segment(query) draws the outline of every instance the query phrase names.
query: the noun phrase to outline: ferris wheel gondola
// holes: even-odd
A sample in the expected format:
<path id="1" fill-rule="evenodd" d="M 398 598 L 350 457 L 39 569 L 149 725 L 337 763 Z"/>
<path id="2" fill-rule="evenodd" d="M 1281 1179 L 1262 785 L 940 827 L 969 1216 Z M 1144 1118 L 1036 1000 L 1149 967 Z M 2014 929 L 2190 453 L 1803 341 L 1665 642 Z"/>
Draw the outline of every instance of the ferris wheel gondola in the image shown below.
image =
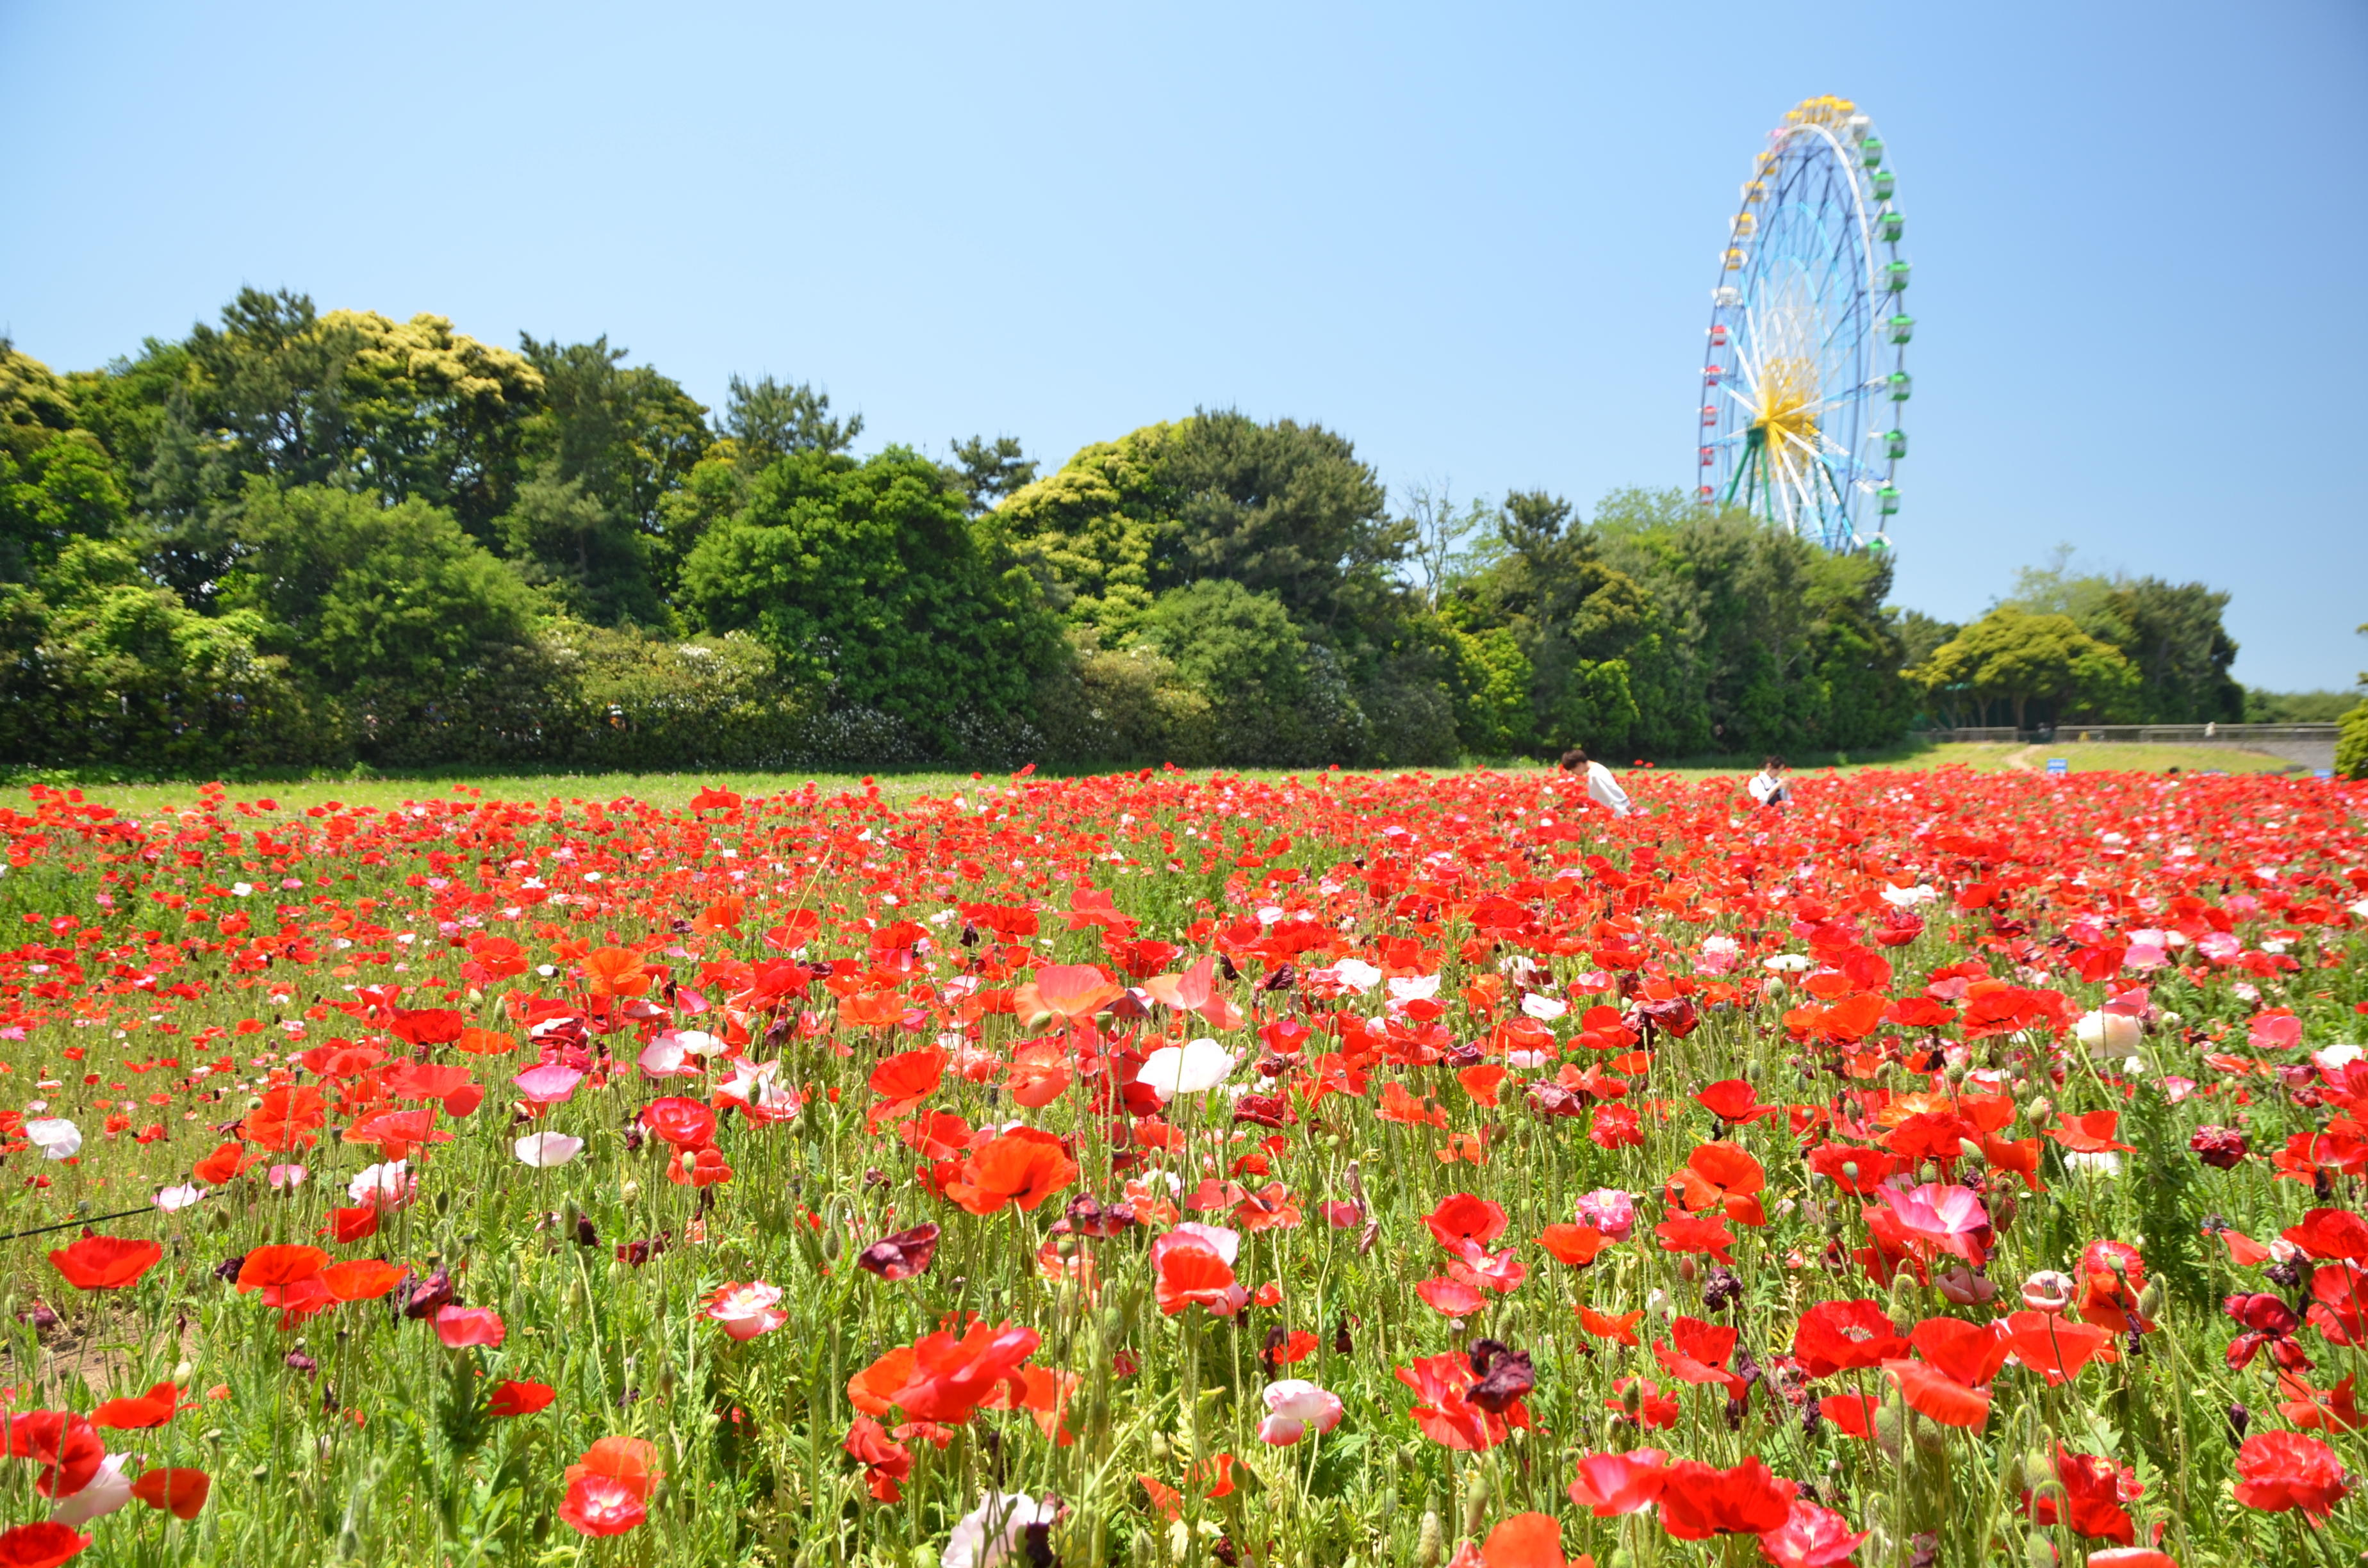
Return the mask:
<path id="1" fill-rule="evenodd" d="M 1908 449 L 1903 415 L 1913 387 L 1904 358 L 1915 324 L 1903 307 L 1911 267 L 1898 251 L 1905 222 L 1895 204 L 1896 176 L 1871 120 L 1846 98 L 1807 98 L 1785 116 L 1744 186 L 1723 255 L 1702 379 L 1699 500 L 1731 505 L 1835 551 L 1889 550 L 1888 523 L 1898 508 L 1897 467 Z"/>

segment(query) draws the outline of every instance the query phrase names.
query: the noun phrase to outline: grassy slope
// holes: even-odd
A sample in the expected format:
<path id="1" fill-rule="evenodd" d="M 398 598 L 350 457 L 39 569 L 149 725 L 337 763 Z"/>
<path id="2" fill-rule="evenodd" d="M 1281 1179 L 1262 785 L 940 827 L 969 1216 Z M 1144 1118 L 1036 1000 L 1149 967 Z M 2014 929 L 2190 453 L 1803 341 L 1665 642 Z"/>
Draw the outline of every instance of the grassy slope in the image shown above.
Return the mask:
<path id="1" fill-rule="evenodd" d="M 863 775 L 798 772 L 728 773 L 544 775 L 422 776 L 359 779 L 339 778 L 237 785 L 231 791 L 235 799 L 269 799 L 293 809 L 333 801 L 381 807 L 465 790 L 495 799 L 611 801 L 626 797 L 663 806 L 678 805 L 710 784 L 747 795 L 778 793 L 814 782 L 824 793 L 863 789 Z M 1884 767 L 1926 770 L 1955 765 L 1990 772 L 2016 765 L 2040 769 L 2049 757 L 2065 756 L 2075 772 L 2115 770 L 2255 773 L 2292 767 L 2279 757 L 2217 747 L 2122 744 L 1994 745 L 1912 744 L 1873 754 L 1805 755 L 1794 760 L 1798 771 Z M 199 784 L 184 781 L 156 784 L 93 783 L 84 787 L 88 796 L 132 812 L 196 802 Z M 915 771 L 877 775 L 880 791 L 892 804 L 961 792 L 974 778 L 968 772 Z M 1692 778 L 1749 773 L 1758 759 L 1715 757 L 1691 759 L 1648 770 Z M 28 796 L 22 786 L 0 790 L 0 805 L 22 808 Z M 1269 779 L 1309 769 L 1225 770 Z"/>

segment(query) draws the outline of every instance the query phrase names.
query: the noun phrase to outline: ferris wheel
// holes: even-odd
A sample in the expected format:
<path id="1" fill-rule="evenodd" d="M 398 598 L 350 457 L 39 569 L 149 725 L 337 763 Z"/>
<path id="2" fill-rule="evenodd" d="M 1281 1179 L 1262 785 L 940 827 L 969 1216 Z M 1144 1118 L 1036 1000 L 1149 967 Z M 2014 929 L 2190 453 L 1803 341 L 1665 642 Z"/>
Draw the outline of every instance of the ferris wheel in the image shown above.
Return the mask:
<path id="1" fill-rule="evenodd" d="M 1704 505 L 1732 505 L 1837 551 L 1889 550 L 1888 523 L 1899 507 L 1896 470 L 1908 447 L 1903 416 L 1912 386 L 1904 358 L 1915 324 L 1903 307 L 1910 266 L 1898 253 L 1905 222 L 1894 203 L 1896 177 L 1872 121 L 1850 100 L 1828 97 L 1804 100 L 1771 134 L 1743 189 L 1722 260 L 1702 376 L 1699 498 Z"/>

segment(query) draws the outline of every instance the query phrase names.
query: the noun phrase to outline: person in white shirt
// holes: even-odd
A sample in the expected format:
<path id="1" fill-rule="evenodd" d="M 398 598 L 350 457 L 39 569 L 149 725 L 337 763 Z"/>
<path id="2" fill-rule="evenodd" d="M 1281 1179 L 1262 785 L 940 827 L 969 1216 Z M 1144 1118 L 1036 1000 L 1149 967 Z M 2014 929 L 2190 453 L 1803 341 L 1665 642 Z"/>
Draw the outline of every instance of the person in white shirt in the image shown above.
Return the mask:
<path id="1" fill-rule="evenodd" d="M 1565 753 L 1560 760 L 1560 768 L 1565 771 L 1584 772 L 1588 796 L 1595 802 L 1612 812 L 1615 816 L 1623 817 L 1635 813 L 1636 808 L 1605 766 L 1590 759 L 1583 748 L 1575 746 Z"/>
<path id="2" fill-rule="evenodd" d="M 1756 802 L 1763 806 L 1779 806 L 1789 802 L 1789 787 L 1786 778 L 1787 765 L 1782 757 L 1771 756 L 1765 759 L 1762 769 L 1748 781 L 1748 790 Z"/>

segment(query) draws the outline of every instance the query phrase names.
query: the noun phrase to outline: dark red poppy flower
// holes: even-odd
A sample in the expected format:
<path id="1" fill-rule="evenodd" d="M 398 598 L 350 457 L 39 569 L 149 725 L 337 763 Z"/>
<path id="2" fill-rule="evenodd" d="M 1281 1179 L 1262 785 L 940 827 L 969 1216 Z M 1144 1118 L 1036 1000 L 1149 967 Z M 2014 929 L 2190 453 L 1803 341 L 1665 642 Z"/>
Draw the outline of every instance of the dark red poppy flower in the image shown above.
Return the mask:
<path id="1" fill-rule="evenodd" d="M 931 1221 L 887 1236 L 865 1248 L 856 1258 L 858 1266 L 891 1282 L 913 1278 L 929 1269 L 940 1234 L 940 1227 Z"/>

